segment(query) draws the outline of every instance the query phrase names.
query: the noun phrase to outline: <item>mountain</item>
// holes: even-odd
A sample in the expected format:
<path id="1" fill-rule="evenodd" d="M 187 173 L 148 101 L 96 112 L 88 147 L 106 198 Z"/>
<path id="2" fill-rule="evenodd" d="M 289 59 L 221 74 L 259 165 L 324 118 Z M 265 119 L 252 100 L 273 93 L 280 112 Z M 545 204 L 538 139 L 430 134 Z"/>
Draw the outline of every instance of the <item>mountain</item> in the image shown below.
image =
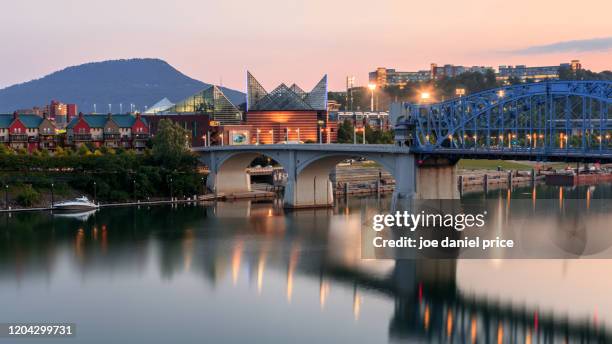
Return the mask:
<path id="1" fill-rule="evenodd" d="M 119 112 L 119 104 L 123 103 L 123 112 L 130 110 L 130 104 L 135 104 L 136 108 L 143 111 L 145 106 L 150 106 L 165 97 L 173 102 L 177 102 L 209 86 L 209 84 L 193 79 L 183 74 L 162 59 L 141 59 L 115 60 L 100 62 L 88 63 L 63 69 L 38 79 L 0 89 L 0 112 L 9 113 L 19 109 L 29 108 L 48 104 L 53 99 L 66 103 L 76 103 L 80 112 L 92 112 L 96 103 L 97 112 L 108 112 L 108 104 L 112 104 L 112 112 Z M 245 94 L 232 89 L 222 88 L 227 97 L 235 104 L 239 105 L 245 102 Z"/>

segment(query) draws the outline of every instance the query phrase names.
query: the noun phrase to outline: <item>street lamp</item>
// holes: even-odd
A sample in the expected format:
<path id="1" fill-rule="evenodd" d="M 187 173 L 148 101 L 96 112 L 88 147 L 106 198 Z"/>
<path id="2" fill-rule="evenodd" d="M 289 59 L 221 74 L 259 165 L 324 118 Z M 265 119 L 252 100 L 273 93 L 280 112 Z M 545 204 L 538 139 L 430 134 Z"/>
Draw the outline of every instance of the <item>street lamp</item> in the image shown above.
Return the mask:
<path id="1" fill-rule="evenodd" d="M 466 92 L 465 88 L 456 88 L 455 93 L 457 96 L 461 97 L 465 95 L 466 93 Z"/>
<path id="2" fill-rule="evenodd" d="M 361 127 L 363 128 L 355 128 L 354 131 L 354 144 L 357 144 L 356 135 L 357 132 L 361 132 L 362 134 L 362 144 L 364 144 L 366 143 L 365 136 L 365 127 Z"/>
<path id="3" fill-rule="evenodd" d="M 134 200 L 137 200 L 136 193 L 136 181 L 137 180 L 133 179 L 133 194 Z"/>
<path id="4" fill-rule="evenodd" d="M 173 199 L 173 192 L 172 179 L 170 176 L 169 180 L 170 192 L 170 200 L 172 203 Z"/>
<path id="5" fill-rule="evenodd" d="M 431 96 L 430 92 L 424 91 L 420 93 L 420 98 L 422 102 L 428 102 L 430 100 Z"/>
<path id="6" fill-rule="evenodd" d="M 94 203 L 96 203 L 97 197 L 97 186 L 96 181 L 93 181 L 94 191 Z"/>
<path id="7" fill-rule="evenodd" d="M 5 186 L 5 209 L 8 209 L 8 187 L 9 187 L 7 183 Z"/>
<path id="8" fill-rule="evenodd" d="M 51 183 L 51 208 L 55 207 L 54 206 L 54 183 Z"/>
<path id="9" fill-rule="evenodd" d="M 371 110 L 373 113 L 374 109 L 374 92 L 376 88 L 376 84 L 368 84 L 368 88 L 370 89 L 371 93 Z"/>

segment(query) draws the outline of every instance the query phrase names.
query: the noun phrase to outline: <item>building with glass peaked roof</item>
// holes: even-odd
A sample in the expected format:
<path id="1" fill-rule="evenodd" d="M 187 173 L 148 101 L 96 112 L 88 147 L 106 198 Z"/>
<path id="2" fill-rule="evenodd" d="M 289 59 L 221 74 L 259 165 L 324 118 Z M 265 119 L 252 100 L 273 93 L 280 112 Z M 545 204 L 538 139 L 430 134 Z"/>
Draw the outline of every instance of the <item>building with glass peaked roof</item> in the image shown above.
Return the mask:
<path id="1" fill-rule="evenodd" d="M 228 99 L 219 87 L 213 85 L 189 97 L 160 112 L 160 114 L 207 114 L 212 121 L 216 121 L 223 125 L 240 124 L 242 121 L 242 111 Z"/>
<path id="2" fill-rule="evenodd" d="M 310 92 L 306 92 L 296 84 L 289 86 L 282 84 L 268 92 L 251 73 L 247 71 L 247 103 L 246 124 L 251 126 L 249 141 L 254 144 L 269 144 L 290 142 L 295 143 L 314 143 L 318 142 L 323 143 L 335 142 L 337 125 L 333 121 L 329 121 L 327 110 L 327 74 L 314 86 Z"/>

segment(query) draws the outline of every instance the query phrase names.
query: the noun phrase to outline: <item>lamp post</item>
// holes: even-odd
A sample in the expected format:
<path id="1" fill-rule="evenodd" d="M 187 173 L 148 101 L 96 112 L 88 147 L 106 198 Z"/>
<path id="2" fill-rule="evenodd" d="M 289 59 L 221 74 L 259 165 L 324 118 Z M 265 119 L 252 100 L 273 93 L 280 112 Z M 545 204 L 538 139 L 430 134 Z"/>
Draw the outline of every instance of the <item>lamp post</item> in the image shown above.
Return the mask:
<path id="1" fill-rule="evenodd" d="M 94 191 L 94 203 L 96 203 L 97 197 L 97 186 L 96 181 L 93 181 Z"/>
<path id="2" fill-rule="evenodd" d="M 169 180 L 170 194 L 170 200 L 172 203 L 173 199 L 173 190 L 172 179 L 170 176 Z"/>
<path id="3" fill-rule="evenodd" d="M 205 193 L 205 181 L 204 177 L 201 177 L 201 179 L 202 185 L 201 183 L 202 190 L 201 194 L 204 195 Z"/>
<path id="4" fill-rule="evenodd" d="M 374 92 L 376 88 L 376 84 L 368 84 L 368 88 L 370 89 L 371 93 L 371 112 L 375 111 L 374 110 Z"/>
<path id="5" fill-rule="evenodd" d="M 53 208 L 54 204 L 54 183 L 51 183 L 51 208 Z"/>
<path id="6" fill-rule="evenodd" d="M 5 209 L 8 209 L 8 184 L 6 184 L 5 187 Z"/>
<path id="7" fill-rule="evenodd" d="M 137 180 L 133 179 L 133 197 L 135 201 L 137 200 L 136 193 L 136 181 Z"/>

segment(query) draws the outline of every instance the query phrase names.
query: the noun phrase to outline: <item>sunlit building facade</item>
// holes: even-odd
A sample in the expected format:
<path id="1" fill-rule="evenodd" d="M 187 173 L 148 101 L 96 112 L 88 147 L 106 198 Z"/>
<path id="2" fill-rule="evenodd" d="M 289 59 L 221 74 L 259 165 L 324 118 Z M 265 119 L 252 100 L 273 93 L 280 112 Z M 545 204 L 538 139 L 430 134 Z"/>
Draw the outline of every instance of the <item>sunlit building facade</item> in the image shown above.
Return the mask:
<path id="1" fill-rule="evenodd" d="M 580 70 L 582 66 L 579 60 L 573 60 L 569 63 L 565 63 L 555 66 L 540 66 L 528 67 L 525 65 L 508 66 L 504 65 L 499 66 L 499 71 L 497 77 L 498 80 L 506 81 L 512 78 L 524 81 L 530 80 L 535 82 L 550 79 L 555 79 L 559 78 L 559 70 L 562 68 L 567 68 L 572 71 Z"/>
<path id="2" fill-rule="evenodd" d="M 249 141 L 254 144 L 269 144 L 289 142 L 319 143 L 328 143 L 335 142 L 337 135 L 337 124 L 329 119 L 328 113 L 327 84 L 327 74 L 312 88 L 311 92 L 307 92 L 295 84 L 289 86 L 282 84 L 269 92 L 255 79 L 251 73 L 247 71 L 247 103 L 246 124 L 251 127 Z"/>

